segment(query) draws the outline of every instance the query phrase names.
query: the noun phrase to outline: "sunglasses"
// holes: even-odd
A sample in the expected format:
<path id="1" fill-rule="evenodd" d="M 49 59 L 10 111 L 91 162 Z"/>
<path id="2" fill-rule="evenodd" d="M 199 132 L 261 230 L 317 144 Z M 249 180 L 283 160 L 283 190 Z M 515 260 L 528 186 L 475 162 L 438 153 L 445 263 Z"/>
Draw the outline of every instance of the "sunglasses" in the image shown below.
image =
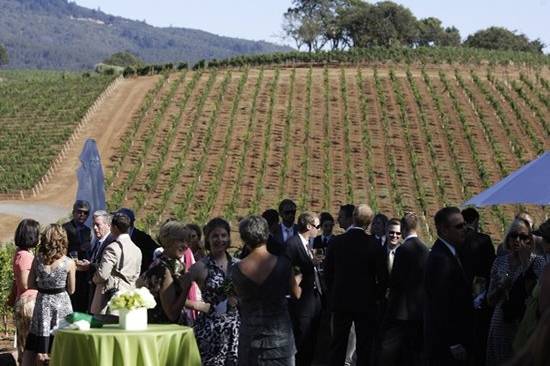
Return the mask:
<path id="1" fill-rule="evenodd" d="M 89 213 L 89 211 L 80 210 L 76 210 L 76 213 L 79 214 L 88 215 Z"/>
<path id="2" fill-rule="evenodd" d="M 515 232 L 514 233 L 510 233 L 508 236 L 510 239 L 515 240 L 519 238 L 522 241 L 526 241 L 530 239 L 531 238 L 529 235 Z"/>
<path id="3" fill-rule="evenodd" d="M 400 236 L 401 234 L 401 232 L 391 231 L 390 232 L 389 230 L 388 235 L 393 235 Z"/>
<path id="4" fill-rule="evenodd" d="M 465 228 L 466 224 L 465 223 L 461 223 L 456 225 L 455 224 L 454 228 L 460 230 Z"/>
<path id="5" fill-rule="evenodd" d="M 286 215 L 289 214 L 295 214 L 296 212 L 296 210 L 284 210 L 286 211 L 282 211 L 282 214 Z"/>

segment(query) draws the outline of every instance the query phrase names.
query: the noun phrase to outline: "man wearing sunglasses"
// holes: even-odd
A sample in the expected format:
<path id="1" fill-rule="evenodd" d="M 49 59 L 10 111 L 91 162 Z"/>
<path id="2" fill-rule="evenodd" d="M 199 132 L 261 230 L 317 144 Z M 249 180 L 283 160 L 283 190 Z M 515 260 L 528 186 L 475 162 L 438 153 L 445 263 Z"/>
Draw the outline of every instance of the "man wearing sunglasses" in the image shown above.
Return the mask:
<path id="1" fill-rule="evenodd" d="M 465 241 L 465 225 L 463 216 L 457 207 L 446 207 L 439 210 L 435 216 L 435 224 L 438 236 L 427 259 L 424 284 L 426 296 L 425 300 L 424 339 L 429 365 L 467 365 L 471 355 L 472 326 L 473 320 L 472 280 L 466 273 L 459 252 Z"/>
<path id="2" fill-rule="evenodd" d="M 297 224 L 298 234 L 288 239 L 286 243 L 286 254 L 290 259 L 293 267 L 298 269 L 302 276 L 300 286 L 302 290 L 300 299 L 289 299 L 289 311 L 293 325 L 293 328 L 297 351 L 295 362 L 296 366 L 305 365 L 310 366 L 313 360 L 320 321 L 321 311 L 321 301 L 322 289 L 319 274 L 317 268 L 318 263 L 310 245 L 310 240 L 317 236 L 320 230 L 320 225 L 319 218 L 315 215 L 306 211 L 298 217 Z"/>
<path id="3" fill-rule="evenodd" d="M 418 218 L 414 212 L 407 212 L 401 220 L 400 225 L 403 241 L 396 250 L 390 277 L 387 309 L 384 323 L 379 365 L 422 365 L 421 357 L 423 330 L 423 299 L 424 293 L 423 280 L 425 266 L 429 251 L 425 244 L 417 236 Z M 391 230 L 388 230 L 388 237 L 391 241 Z"/>
<path id="4" fill-rule="evenodd" d="M 73 206 L 72 214 L 73 216 L 72 220 L 64 224 L 63 227 L 67 233 L 68 241 L 68 255 L 74 259 L 83 260 L 88 260 L 91 247 L 91 229 L 84 224 L 88 218 L 90 211 L 90 205 L 88 201 L 82 200 L 76 200 Z M 88 276 L 86 272 L 77 271 L 76 276 L 76 285 L 75 292 L 70 296 L 73 309 L 76 312 L 86 312 L 88 308 L 89 292 Z"/>

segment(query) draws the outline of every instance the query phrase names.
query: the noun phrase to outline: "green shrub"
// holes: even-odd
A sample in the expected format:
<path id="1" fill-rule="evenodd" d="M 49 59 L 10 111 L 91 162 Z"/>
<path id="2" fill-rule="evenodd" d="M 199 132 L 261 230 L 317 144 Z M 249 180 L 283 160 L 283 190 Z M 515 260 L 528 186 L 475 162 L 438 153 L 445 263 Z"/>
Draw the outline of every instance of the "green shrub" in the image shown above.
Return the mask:
<path id="1" fill-rule="evenodd" d="M 0 316 L 2 320 L 2 325 L 4 334 L 8 331 L 8 321 L 12 316 L 13 308 L 6 306 L 6 302 L 10 294 L 12 284 L 14 279 L 13 275 L 12 266 L 13 257 L 15 250 L 15 246 L 12 244 L 4 244 L 0 246 Z"/>

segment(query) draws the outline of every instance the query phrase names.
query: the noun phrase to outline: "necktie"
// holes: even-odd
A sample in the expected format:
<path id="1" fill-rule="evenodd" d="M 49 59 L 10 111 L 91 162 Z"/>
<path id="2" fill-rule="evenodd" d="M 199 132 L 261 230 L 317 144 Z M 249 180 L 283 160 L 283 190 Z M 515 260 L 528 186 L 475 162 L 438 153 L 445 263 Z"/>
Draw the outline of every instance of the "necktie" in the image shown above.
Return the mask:
<path id="1" fill-rule="evenodd" d="M 391 273 L 393 266 L 395 254 L 395 249 L 391 249 L 388 256 L 388 272 Z"/>
<path id="2" fill-rule="evenodd" d="M 314 273 L 314 278 L 315 286 L 319 294 L 322 295 L 322 290 L 320 278 L 317 266 L 314 265 L 313 267 Z M 314 256 L 313 252 L 307 244 L 305 244 L 305 247 L 306 251 L 311 259 L 313 260 Z"/>

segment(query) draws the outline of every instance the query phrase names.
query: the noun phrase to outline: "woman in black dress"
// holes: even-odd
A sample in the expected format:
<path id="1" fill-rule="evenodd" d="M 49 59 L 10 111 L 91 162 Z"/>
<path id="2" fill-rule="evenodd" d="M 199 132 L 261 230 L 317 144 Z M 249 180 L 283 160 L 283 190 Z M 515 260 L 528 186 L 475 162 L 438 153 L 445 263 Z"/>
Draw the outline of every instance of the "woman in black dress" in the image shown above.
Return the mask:
<path id="1" fill-rule="evenodd" d="M 274 256 L 267 251 L 266 244 L 269 233 L 267 221 L 260 216 L 251 216 L 241 221 L 239 229 L 242 240 L 250 250 L 250 254 L 230 271 L 234 289 L 240 301 L 239 307 L 241 316 L 241 324 L 239 338 L 239 365 L 293 365 L 296 351 L 291 322 L 287 306 L 286 295 L 290 293 L 296 297 L 300 296 L 297 276 L 293 275 L 290 260 L 284 256 Z"/>

